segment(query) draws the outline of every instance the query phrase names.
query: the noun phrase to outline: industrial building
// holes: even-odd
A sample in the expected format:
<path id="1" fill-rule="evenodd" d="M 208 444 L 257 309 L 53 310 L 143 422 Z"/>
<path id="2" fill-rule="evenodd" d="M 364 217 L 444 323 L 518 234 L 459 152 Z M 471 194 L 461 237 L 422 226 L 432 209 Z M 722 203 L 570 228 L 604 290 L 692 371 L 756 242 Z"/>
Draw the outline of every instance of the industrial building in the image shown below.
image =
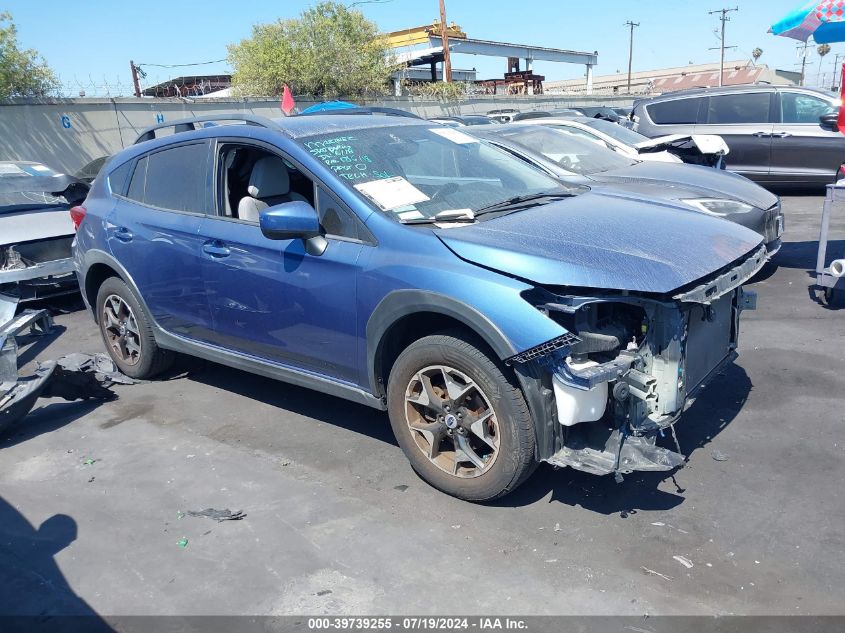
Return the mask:
<path id="1" fill-rule="evenodd" d="M 657 94 L 686 89 L 719 86 L 719 62 L 703 64 L 691 64 L 687 66 L 641 71 L 631 73 L 631 94 Z M 789 71 L 773 69 L 764 64 L 755 64 L 749 60 L 726 61 L 724 67 L 723 85 L 735 85 L 761 83 L 788 85 L 797 85 L 800 80 L 800 73 Z M 592 93 L 607 95 L 628 94 L 628 74 L 624 72 L 594 77 Z M 585 93 L 585 80 L 581 78 L 565 80 L 545 82 L 543 87 L 545 94 L 556 94 L 560 95 Z"/>
<path id="2" fill-rule="evenodd" d="M 592 70 L 598 59 L 598 52 L 592 53 L 471 38 L 458 26 L 453 23 L 445 28 L 450 55 L 478 55 L 502 58 L 506 63 L 507 70 L 502 77 L 478 81 L 473 70 L 453 70 L 453 80 L 473 81 L 484 91 L 493 94 L 538 94 L 543 92 L 544 77 L 533 72 L 534 61 L 546 61 L 577 64 L 585 66 L 585 79 L 581 80 L 582 90 L 589 94 L 592 88 Z M 404 69 L 396 73 L 393 78 L 396 95 L 401 94 L 401 83 L 409 79 L 417 81 L 437 81 L 443 78 L 444 51 L 440 22 L 436 21 L 429 25 L 413 27 L 385 34 L 396 61 L 407 65 Z"/>

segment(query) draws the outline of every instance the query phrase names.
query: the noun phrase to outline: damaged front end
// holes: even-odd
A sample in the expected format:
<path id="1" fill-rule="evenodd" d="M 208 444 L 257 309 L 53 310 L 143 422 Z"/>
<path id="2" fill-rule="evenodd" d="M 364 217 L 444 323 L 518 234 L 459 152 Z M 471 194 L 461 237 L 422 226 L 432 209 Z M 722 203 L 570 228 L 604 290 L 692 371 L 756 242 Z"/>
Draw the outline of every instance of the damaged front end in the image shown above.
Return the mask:
<path id="1" fill-rule="evenodd" d="M 531 376 L 541 395 L 537 400 L 545 400 L 544 412 L 548 420 L 539 444 L 538 457 L 556 466 L 567 466 L 597 475 L 614 474 L 617 478 L 634 471 L 669 471 L 685 462 L 672 427 L 710 379 L 736 358 L 740 312 L 756 307 L 756 295 L 740 287 L 767 262 L 766 247 L 761 247 L 743 261 L 704 280 L 662 297 L 622 292 L 596 292 L 588 296 L 555 289 L 534 289 L 525 298 L 566 330 L 567 334 L 508 359 L 521 377 Z M 668 430 L 674 450 L 659 446 L 656 440 Z"/>

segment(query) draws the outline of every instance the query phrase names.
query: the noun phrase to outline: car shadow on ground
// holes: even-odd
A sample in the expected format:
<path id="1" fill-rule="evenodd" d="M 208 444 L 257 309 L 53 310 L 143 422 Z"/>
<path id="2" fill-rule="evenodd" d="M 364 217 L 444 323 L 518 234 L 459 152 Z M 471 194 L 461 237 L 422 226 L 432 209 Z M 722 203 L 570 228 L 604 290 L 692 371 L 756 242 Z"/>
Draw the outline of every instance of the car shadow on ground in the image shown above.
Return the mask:
<path id="1" fill-rule="evenodd" d="M 43 434 L 48 433 L 65 426 L 87 415 L 103 404 L 98 400 L 84 400 L 71 402 L 60 400 L 45 405 L 39 406 L 42 401 L 38 401 L 35 408 L 13 426 L 0 435 L 0 449 L 10 447 L 21 443 Z"/>
<path id="2" fill-rule="evenodd" d="M 372 408 L 313 390 L 292 385 L 209 362 L 194 365 L 187 373 L 188 378 L 219 389 L 230 391 L 257 401 L 379 440 L 398 447 L 386 413 Z"/>
<path id="3" fill-rule="evenodd" d="M 790 242 L 784 243 L 772 262 L 779 267 L 806 271 L 809 276 L 814 277 L 818 251 L 818 240 Z M 827 247 L 827 263 L 834 259 L 845 256 L 845 239 L 839 240 L 829 240 Z"/>
<path id="4" fill-rule="evenodd" d="M 638 473 L 627 474 L 623 483 L 617 484 L 611 476 L 600 477 L 567 468 L 555 471 L 548 464 L 541 464 L 539 471 L 514 492 L 489 505 L 505 507 L 519 507 L 532 504 L 550 495 L 549 501 L 576 506 L 602 514 L 618 514 L 625 516 L 641 511 L 665 511 L 684 502 L 684 469 L 672 472 Z M 188 378 L 222 390 L 227 390 L 257 401 L 376 439 L 398 448 L 385 413 L 341 399 L 229 368 L 209 362 L 189 373 Z M 752 388 L 752 383 L 745 370 L 732 363 L 704 389 L 676 426 L 677 435 L 682 451 L 691 459 L 712 459 L 709 454 L 702 455 L 700 449 L 704 447 L 734 419 L 741 410 Z M 665 480 L 674 480 L 674 492 L 667 492 L 657 487 Z M 675 448 L 668 432 L 659 443 L 669 448 Z"/>
<path id="5" fill-rule="evenodd" d="M 54 556 L 77 539 L 77 522 L 66 514 L 55 514 L 45 520 L 37 528 L 9 503 L 0 496 L 0 607 L 0 619 L 3 630 L 39 631 L 44 630 L 83 630 L 100 633 L 113 630 L 85 601 L 75 593 L 57 565 Z"/>
<path id="6" fill-rule="evenodd" d="M 554 471 L 548 464 L 543 464 L 535 475 L 514 492 L 490 504 L 499 507 L 519 507 L 529 505 L 548 497 L 548 503 L 556 502 L 583 508 L 603 515 L 618 514 L 624 518 L 639 511 L 666 511 L 683 503 L 685 472 L 683 468 L 668 472 L 642 472 L 625 475 L 623 483 L 617 484 L 612 476 L 597 476 L 567 468 Z M 753 385 L 745 370 L 736 364 L 731 364 L 704 389 L 675 427 L 681 449 L 689 460 L 712 459 L 711 455 L 700 450 L 733 421 L 744 405 Z M 670 433 L 657 442 L 668 448 L 674 448 Z M 671 493 L 657 487 L 667 479 L 675 487 Z"/>
<path id="7" fill-rule="evenodd" d="M 63 326 L 54 324 L 50 332 L 43 334 L 28 334 L 20 335 L 16 337 L 18 344 L 18 366 L 23 367 L 40 356 L 45 350 L 63 334 L 67 329 Z"/>

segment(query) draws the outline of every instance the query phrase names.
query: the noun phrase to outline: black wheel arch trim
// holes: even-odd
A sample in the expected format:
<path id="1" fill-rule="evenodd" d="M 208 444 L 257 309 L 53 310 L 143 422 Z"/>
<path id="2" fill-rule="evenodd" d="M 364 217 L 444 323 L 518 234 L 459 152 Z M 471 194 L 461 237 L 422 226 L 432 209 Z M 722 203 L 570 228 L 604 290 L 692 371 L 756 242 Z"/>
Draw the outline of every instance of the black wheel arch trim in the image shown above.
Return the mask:
<path id="1" fill-rule="evenodd" d="M 383 393 L 383 386 L 379 383 L 377 372 L 384 341 L 384 336 L 393 325 L 403 318 L 418 313 L 431 312 L 454 318 L 468 327 L 484 340 L 502 360 L 517 353 L 512 344 L 496 325 L 476 309 L 462 302 L 442 294 L 424 290 L 394 290 L 383 298 L 373 311 L 367 322 L 366 329 L 368 382 L 373 393 Z"/>
<path id="2" fill-rule="evenodd" d="M 502 361 L 518 353 L 509 339 L 489 318 L 471 306 L 453 298 L 435 292 L 423 290 L 397 290 L 388 294 L 377 306 L 368 320 L 366 328 L 367 344 L 367 366 L 370 389 L 374 394 L 384 395 L 385 385 L 380 384 L 378 375 L 385 334 L 400 319 L 421 312 L 432 312 L 453 318 L 462 323 L 482 339 Z M 535 446 L 535 457 L 539 460 L 554 454 L 556 443 L 554 401 L 552 391 L 544 386 L 540 369 L 533 367 L 515 367 L 514 371 L 527 403 L 534 425 L 536 441 Z"/>

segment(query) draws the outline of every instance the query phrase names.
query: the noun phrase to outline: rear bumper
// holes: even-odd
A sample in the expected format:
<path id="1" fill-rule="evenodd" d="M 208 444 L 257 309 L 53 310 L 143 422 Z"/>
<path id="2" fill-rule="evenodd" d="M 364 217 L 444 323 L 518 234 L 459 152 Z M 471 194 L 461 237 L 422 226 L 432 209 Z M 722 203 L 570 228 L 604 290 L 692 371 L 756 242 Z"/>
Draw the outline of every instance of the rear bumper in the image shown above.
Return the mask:
<path id="1" fill-rule="evenodd" d="M 17 268 L 0 271 L 0 291 L 13 293 L 20 298 L 20 302 L 32 301 L 45 298 L 70 294 L 79 290 L 72 258 L 66 258 L 31 265 L 24 268 Z"/>

